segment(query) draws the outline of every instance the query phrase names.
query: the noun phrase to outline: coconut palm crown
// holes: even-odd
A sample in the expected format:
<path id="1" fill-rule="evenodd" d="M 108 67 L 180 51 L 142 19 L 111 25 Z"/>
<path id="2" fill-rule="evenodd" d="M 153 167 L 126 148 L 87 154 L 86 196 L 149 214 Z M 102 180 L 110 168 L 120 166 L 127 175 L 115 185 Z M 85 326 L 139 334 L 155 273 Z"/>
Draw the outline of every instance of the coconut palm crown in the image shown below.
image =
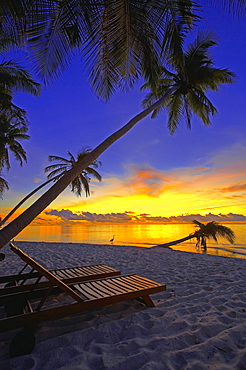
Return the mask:
<path id="1" fill-rule="evenodd" d="M 227 239 L 230 243 L 234 244 L 235 237 L 234 232 L 228 227 L 224 226 L 220 224 L 215 221 L 211 221 L 204 225 L 201 221 L 193 220 L 194 225 L 195 224 L 198 229 L 194 232 L 184 238 L 173 241 L 164 244 L 160 244 L 157 246 L 165 247 L 169 247 L 173 245 L 176 245 L 194 238 L 198 239 L 197 240 L 196 247 L 202 247 L 205 251 L 207 248 L 207 244 L 206 239 L 213 238 L 213 240 L 217 242 L 219 236 Z"/>
<path id="2" fill-rule="evenodd" d="M 225 238 L 232 244 L 234 243 L 235 237 L 234 232 L 228 227 L 224 226 L 220 224 L 215 221 L 207 222 L 209 223 L 204 224 L 196 220 L 193 220 L 193 222 L 199 229 L 192 236 L 197 238 L 197 247 L 201 246 L 203 249 L 204 247 L 205 251 L 207 246 L 206 239 L 212 238 L 212 239 L 217 242 L 218 241 L 218 237 L 222 237 Z"/>
<path id="3" fill-rule="evenodd" d="M 151 91 L 143 101 L 143 107 L 149 107 L 171 89 L 173 91 L 161 105 L 154 110 L 151 117 L 154 118 L 164 109 L 168 111 L 168 127 L 171 133 L 175 132 L 182 118 L 185 118 L 188 128 L 191 128 L 191 122 L 192 114 L 196 115 L 202 120 L 205 125 L 211 125 L 210 116 L 218 112 L 206 94 L 207 90 L 218 91 L 219 86 L 223 84 L 230 84 L 235 82 L 235 74 L 227 69 L 215 68 L 212 60 L 209 54 L 209 49 L 217 43 L 215 35 L 210 32 L 200 32 L 195 40 L 183 54 L 182 63 L 174 54 L 169 59 L 167 64 L 170 70 L 165 67 L 160 67 L 159 82 L 156 88 Z M 141 89 L 143 90 L 152 87 L 147 82 Z"/>
<path id="4" fill-rule="evenodd" d="M 8 61 L 3 61 L 0 65 L 0 110 L 3 111 L 7 114 L 15 114 L 22 118 L 23 122 L 26 118 L 25 116 L 26 112 L 23 109 L 17 106 L 13 103 L 13 99 L 14 93 L 19 92 L 23 92 L 32 94 L 37 97 L 41 91 L 41 85 L 34 81 L 30 73 L 22 66 L 18 62 L 13 60 Z"/>
<path id="5" fill-rule="evenodd" d="M 68 171 L 72 168 L 80 161 L 84 159 L 91 151 L 91 149 L 87 149 L 79 152 L 76 158 L 68 151 L 69 159 L 57 156 L 49 156 L 49 161 L 56 161 L 61 162 L 56 164 L 50 165 L 45 168 L 45 172 L 51 172 L 47 176 L 48 179 L 54 179 L 54 182 L 58 180 Z M 85 195 L 88 196 L 90 195 L 89 181 L 92 179 L 88 176 L 94 176 L 99 182 L 102 179 L 100 174 L 95 170 L 102 162 L 95 160 L 87 167 L 75 178 L 71 181 L 71 191 L 75 193 L 77 196 L 81 196 L 83 190 L 85 191 Z"/>
<path id="6" fill-rule="evenodd" d="M 27 130 L 28 130 L 27 126 L 22 124 L 23 121 L 19 122 L 19 117 L 14 114 L 9 116 L 5 113 L 0 113 L 0 170 L 5 166 L 8 171 L 10 168 L 9 150 L 13 154 L 15 158 L 20 164 L 22 167 L 23 161 L 27 162 L 26 152 L 22 146 L 19 142 L 19 140 L 26 140 L 30 138 L 30 136 L 26 134 Z"/>
<path id="7" fill-rule="evenodd" d="M 24 203 L 33 195 L 41 189 L 50 183 L 58 181 L 64 174 L 68 170 L 74 166 L 79 159 L 78 158 L 83 157 L 92 150 L 89 149 L 79 152 L 77 160 L 73 156 L 69 151 L 68 153 L 70 158 L 68 159 L 56 156 L 49 156 L 50 161 L 56 160 L 61 163 L 56 164 L 49 166 L 45 167 L 45 172 L 51 171 L 47 178 L 49 179 L 37 187 L 24 197 L 0 222 L 0 227 L 4 225 L 7 221 L 16 211 L 20 206 Z M 82 196 L 82 189 L 85 189 L 86 196 L 90 196 L 90 192 L 89 185 L 90 179 L 88 175 L 89 174 L 101 181 L 101 176 L 95 169 L 102 163 L 98 161 L 94 161 L 91 166 L 95 168 L 88 167 L 71 183 L 72 191 L 78 196 Z M 8 190 L 8 184 L 0 176 L 0 197 L 4 190 Z"/>

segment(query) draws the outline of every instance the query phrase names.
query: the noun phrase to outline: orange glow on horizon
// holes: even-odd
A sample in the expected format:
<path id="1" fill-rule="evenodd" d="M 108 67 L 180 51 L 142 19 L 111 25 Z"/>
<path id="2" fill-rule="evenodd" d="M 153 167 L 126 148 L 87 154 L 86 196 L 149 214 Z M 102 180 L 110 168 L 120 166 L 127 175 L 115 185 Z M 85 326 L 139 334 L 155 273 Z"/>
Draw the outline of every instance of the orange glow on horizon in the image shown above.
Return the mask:
<path id="1" fill-rule="evenodd" d="M 197 215 L 216 214 L 227 214 L 231 213 L 246 216 L 246 182 L 245 178 L 246 168 L 246 160 L 239 159 L 237 163 L 225 165 L 220 157 L 218 160 L 223 164 L 217 169 L 218 157 L 214 157 L 211 166 L 207 166 L 175 168 L 168 171 L 160 171 L 149 167 L 145 168 L 130 167 L 126 176 L 118 177 L 107 176 L 101 184 L 91 182 L 91 196 L 78 198 L 67 189 L 43 212 L 31 224 L 40 225 L 52 225 L 64 223 L 82 222 L 76 215 L 87 213 L 98 215 L 113 214 L 129 215 L 125 218 L 117 220 L 115 216 L 115 223 L 129 222 L 131 214 L 133 222 L 140 222 L 139 214 L 148 214 L 151 219 L 144 221 L 155 223 L 161 222 L 157 218 L 192 214 Z M 1 215 L 2 219 L 12 208 L 12 203 L 10 207 L 6 207 L 2 209 Z M 62 209 L 72 213 L 66 217 L 60 217 Z M 10 220 L 17 216 L 26 209 L 22 206 Z M 97 222 L 96 216 L 94 220 L 87 218 L 85 222 Z M 57 214 L 46 214 L 52 210 L 57 211 Z M 223 160 L 227 160 L 225 154 Z"/>

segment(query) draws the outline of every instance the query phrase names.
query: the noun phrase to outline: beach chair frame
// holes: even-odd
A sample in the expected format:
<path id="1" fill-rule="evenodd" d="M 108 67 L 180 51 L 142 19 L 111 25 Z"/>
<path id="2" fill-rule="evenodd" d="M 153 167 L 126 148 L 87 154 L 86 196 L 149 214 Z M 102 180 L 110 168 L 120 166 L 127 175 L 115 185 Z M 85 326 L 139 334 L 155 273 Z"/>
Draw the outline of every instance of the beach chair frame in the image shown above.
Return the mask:
<path id="1" fill-rule="evenodd" d="M 85 265 L 66 268 L 58 269 L 52 269 L 47 271 L 49 271 L 61 280 L 67 284 L 85 281 L 90 280 L 99 279 L 107 277 L 120 275 L 122 272 L 106 265 L 102 264 L 96 264 L 94 265 Z M 49 281 L 40 281 L 44 276 L 38 272 L 33 268 L 28 272 L 24 271 L 30 266 L 27 262 L 18 274 L 12 275 L 0 276 L 0 284 L 5 284 L 5 288 L 0 288 L 0 296 L 4 295 L 18 292 L 44 288 L 49 287 Z M 16 254 L 16 249 L 12 249 Z M 36 279 L 36 281 L 32 280 Z"/>
<path id="2" fill-rule="evenodd" d="M 122 275 L 72 284 L 66 284 L 21 250 L 11 243 L 10 246 L 22 259 L 43 276 L 47 278 L 50 286 L 43 289 L 26 292 L 20 292 L 13 294 L 8 294 L 0 296 L 0 305 L 8 304 L 21 298 L 25 297 L 25 306 L 22 313 L 18 315 L 5 318 L 0 320 L 0 332 L 4 332 L 22 327 L 29 330 L 34 330 L 41 322 L 56 319 L 77 313 L 133 299 L 140 299 L 146 305 L 150 307 L 156 307 L 149 295 L 166 290 L 166 286 L 145 278 L 133 274 L 127 275 Z M 65 293 L 73 299 L 73 303 L 42 309 L 43 305 L 51 294 L 54 294 L 54 290 Z M 41 291 L 43 293 L 38 304 L 36 301 L 36 307 L 33 306 L 31 301 L 37 297 Z"/>

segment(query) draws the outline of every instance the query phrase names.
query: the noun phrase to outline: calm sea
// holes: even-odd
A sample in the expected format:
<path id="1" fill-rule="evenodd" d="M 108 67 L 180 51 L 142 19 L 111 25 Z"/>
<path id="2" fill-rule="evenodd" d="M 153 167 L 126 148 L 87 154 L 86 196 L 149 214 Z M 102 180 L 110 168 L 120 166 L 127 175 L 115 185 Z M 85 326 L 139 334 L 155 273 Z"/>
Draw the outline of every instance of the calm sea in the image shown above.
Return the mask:
<path id="1" fill-rule="evenodd" d="M 148 248 L 156 245 L 170 242 L 187 236 L 195 230 L 193 224 L 178 224 L 156 225 L 83 225 L 74 224 L 76 225 L 42 226 L 29 226 L 19 234 L 16 240 L 58 242 L 74 242 L 96 244 L 110 244 L 110 240 L 114 235 L 114 245 L 120 245 L 144 247 Z M 224 239 L 219 239 L 218 244 L 213 241 L 208 241 L 208 254 L 213 254 L 231 257 L 246 258 L 246 224 L 226 224 L 234 231 L 236 238 L 235 243 L 232 245 Z M 201 251 L 197 251 L 195 247 L 195 239 L 190 240 L 172 247 L 172 249 L 190 252 L 202 253 Z"/>

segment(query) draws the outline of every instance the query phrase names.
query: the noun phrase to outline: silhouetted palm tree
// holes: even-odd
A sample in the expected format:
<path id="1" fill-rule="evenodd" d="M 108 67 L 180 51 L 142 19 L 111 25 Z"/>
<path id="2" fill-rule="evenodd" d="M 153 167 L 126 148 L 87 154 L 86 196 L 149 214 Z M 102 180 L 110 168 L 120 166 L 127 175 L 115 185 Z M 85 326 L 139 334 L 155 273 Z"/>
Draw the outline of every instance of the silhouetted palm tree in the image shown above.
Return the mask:
<path id="1" fill-rule="evenodd" d="M 27 162 L 26 153 L 22 146 L 19 142 L 19 140 L 26 140 L 31 137 L 25 133 L 28 131 L 27 126 L 19 123 L 19 118 L 12 114 L 11 117 L 4 113 L 0 113 L 0 170 L 4 167 L 8 170 L 10 169 L 9 150 L 13 154 L 15 158 L 20 164 L 22 167 L 23 161 Z"/>
<path id="2" fill-rule="evenodd" d="M 174 133 L 183 118 L 185 118 L 187 124 L 187 128 L 191 129 L 191 122 L 192 114 L 196 115 L 207 125 L 211 125 L 210 115 L 214 115 L 217 111 L 213 104 L 209 99 L 206 94 L 208 90 L 218 91 L 220 84 L 234 83 L 235 75 L 227 69 L 219 69 L 214 67 L 213 62 L 209 54 L 209 48 L 217 44 L 215 36 L 211 33 L 200 32 L 194 43 L 189 46 L 187 50 L 183 55 L 183 64 L 181 68 L 180 63 L 175 54 L 168 62 L 170 70 L 160 66 L 160 71 L 159 82 L 156 88 L 151 91 L 143 101 L 144 108 L 151 106 L 158 100 L 172 89 L 174 90 L 153 112 L 151 117 L 154 118 L 164 109 L 168 111 L 168 126 L 171 133 Z M 151 84 L 147 83 L 141 89 L 151 88 Z"/>
<path id="3" fill-rule="evenodd" d="M 16 92 L 23 92 L 30 93 L 37 96 L 41 93 L 41 85 L 33 80 L 29 72 L 16 61 L 11 60 L 9 61 L 3 61 L 0 65 L 0 169 L 6 167 L 8 171 L 10 168 L 9 156 L 8 151 L 10 150 L 14 155 L 17 161 L 22 165 L 23 161 L 27 160 L 25 151 L 18 140 L 25 140 L 31 138 L 26 134 L 28 121 L 27 120 L 26 111 L 13 103 L 13 97 Z M 7 38 L 1 31 L 0 34 L 0 51 L 3 52 L 14 42 L 12 38 Z M 1 5 L 0 7 L 0 20 L 1 18 Z M 1 30 L 2 23 L 0 29 Z"/>
<path id="4" fill-rule="evenodd" d="M 75 166 L 79 162 L 85 158 L 91 151 L 91 149 L 87 149 L 79 152 L 76 158 L 68 151 L 69 159 L 57 156 L 49 156 L 49 161 L 57 161 L 61 163 L 59 163 L 48 166 L 45 168 L 45 172 L 50 172 L 47 178 L 50 179 L 54 179 L 56 181 L 63 177 L 64 174 Z M 90 196 L 90 191 L 89 184 L 91 179 L 90 176 L 95 177 L 99 182 L 102 179 L 100 174 L 95 170 L 102 162 L 95 160 L 87 167 L 74 179 L 72 180 L 71 184 L 71 191 L 75 193 L 77 196 L 81 196 L 83 189 L 85 192 L 86 196 Z"/>
<path id="5" fill-rule="evenodd" d="M 152 112 L 161 107 L 169 104 L 168 101 L 177 101 L 184 104 L 184 108 L 193 109 L 194 112 L 199 115 L 205 124 L 209 123 L 209 115 L 215 113 L 214 107 L 205 94 L 209 90 L 216 90 L 220 84 L 231 83 L 234 81 L 234 74 L 226 69 L 220 69 L 213 67 L 213 63 L 208 54 L 208 50 L 211 46 L 216 44 L 216 40 L 210 39 L 206 35 L 203 39 L 200 35 L 195 42 L 196 48 L 191 46 L 186 53 L 183 53 L 183 58 L 179 61 L 180 69 L 177 68 L 176 77 L 172 76 L 173 84 L 168 83 L 166 89 L 164 84 L 163 96 L 150 106 L 133 118 L 125 125 L 107 138 L 86 156 L 75 164 L 71 170 L 66 172 L 63 177 L 59 180 L 29 208 L 21 215 L 0 231 L 0 247 L 4 245 L 23 229 L 59 195 L 73 180 L 114 143 L 124 135 L 140 121 Z M 170 127 L 172 133 L 175 129 L 178 121 L 179 115 L 172 104 L 175 113 L 173 117 L 169 115 L 169 124 L 172 123 Z M 175 54 L 170 60 L 171 64 L 177 66 Z M 187 124 L 190 125 L 190 111 L 186 111 Z M 193 64 L 193 70 L 187 63 L 188 58 Z M 204 76 L 200 77 L 197 75 L 204 71 Z M 215 81 L 212 80 L 214 75 Z M 159 90 L 155 89 L 154 93 Z M 177 94 L 177 99 L 174 98 Z"/>
<path id="6" fill-rule="evenodd" d="M 89 152 L 90 154 L 91 149 L 87 149 L 79 152 L 76 160 L 69 151 L 69 159 L 64 158 L 56 156 L 49 156 L 49 161 L 56 161 L 60 162 L 60 163 L 45 167 L 45 172 L 51 171 L 48 176 L 48 180 L 43 183 L 36 188 L 21 200 L 7 215 L 4 219 L 0 221 L 0 226 L 3 226 L 7 221 L 25 201 L 29 199 L 33 195 L 41 189 L 51 182 L 55 182 L 61 178 L 64 174 L 67 171 L 75 165 L 80 158 L 85 157 Z M 90 191 L 89 184 L 91 179 L 88 175 L 95 177 L 97 180 L 101 181 L 101 175 L 93 168 L 97 168 L 102 163 L 96 160 L 90 165 L 93 167 L 87 167 L 71 184 L 72 188 L 71 191 L 75 193 L 78 197 L 82 195 L 82 189 L 84 189 L 86 196 L 90 196 Z M 1 193 L 1 181 L 0 183 L 0 195 Z"/>
<path id="7" fill-rule="evenodd" d="M 234 244 L 235 237 L 234 232 L 228 227 L 224 226 L 220 224 L 215 221 L 208 222 L 207 224 L 203 224 L 203 223 L 196 220 L 193 220 L 193 222 L 199 229 L 187 236 L 181 239 L 163 244 L 157 246 L 166 247 L 168 247 L 174 245 L 176 245 L 191 239 L 196 238 L 197 240 L 196 247 L 202 247 L 206 252 L 207 248 L 207 243 L 206 239 L 213 238 L 217 243 L 218 237 L 222 237 L 227 239 L 230 243 Z"/>
<path id="8" fill-rule="evenodd" d="M 13 95 L 17 92 L 23 92 L 32 94 L 36 96 L 40 95 L 41 89 L 41 85 L 33 80 L 29 72 L 16 61 L 11 60 L 9 61 L 5 61 L 0 64 L 0 110 L 7 115 L 14 115 L 19 117 L 23 124 L 27 123 L 26 118 L 26 111 L 13 103 Z"/>
<path id="9" fill-rule="evenodd" d="M 234 232 L 228 227 L 224 226 L 220 224 L 215 221 L 208 222 L 207 224 L 204 224 L 196 220 L 192 221 L 199 229 L 194 233 L 194 237 L 196 237 L 197 241 L 196 245 L 198 248 L 201 247 L 206 251 L 207 249 L 207 239 L 213 238 L 212 239 L 217 242 L 218 241 L 218 237 L 222 237 L 227 239 L 230 243 L 234 244 L 235 237 Z"/>

